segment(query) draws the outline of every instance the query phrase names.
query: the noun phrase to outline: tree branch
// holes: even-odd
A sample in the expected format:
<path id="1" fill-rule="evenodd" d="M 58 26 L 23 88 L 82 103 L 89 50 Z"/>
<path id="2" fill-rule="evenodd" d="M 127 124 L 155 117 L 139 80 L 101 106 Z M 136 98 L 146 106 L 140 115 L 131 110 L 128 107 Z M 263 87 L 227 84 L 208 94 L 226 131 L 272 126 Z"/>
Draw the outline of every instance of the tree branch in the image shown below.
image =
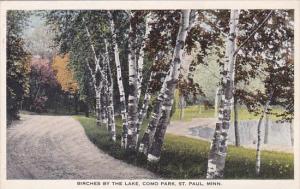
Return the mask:
<path id="1" fill-rule="evenodd" d="M 93 52 L 94 56 L 96 62 L 99 62 L 98 57 L 95 51 L 95 48 L 92 42 L 91 36 L 87 26 L 84 18 L 82 18 L 85 28 L 89 41 Z"/>
<path id="2" fill-rule="evenodd" d="M 199 13 L 194 10 L 192 10 L 190 14 L 190 18 L 189 25 L 187 31 L 189 32 L 198 22 L 195 21 L 197 20 L 199 15 L 197 14 Z"/>
<path id="3" fill-rule="evenodd" d="M 88 59 L 86 59 L 86 63 L 92 77 L 93 83 L 95 84 L 96 83 L 95 80 L 95 73 L 90 66 Z"/>
<path id="4" fill-rule="evenodd" d="M 254 28 L 250 34 L 241 44 L 235 51 L 233 55 L 233 56 L 237 56 L 236 55 L 241 48 L 245 45 L 256 32 L 266 23 L 271 16 L 274 11 L 275 10 L 271 10 L 269 13 L 261 23 L 255 28 Z"/>

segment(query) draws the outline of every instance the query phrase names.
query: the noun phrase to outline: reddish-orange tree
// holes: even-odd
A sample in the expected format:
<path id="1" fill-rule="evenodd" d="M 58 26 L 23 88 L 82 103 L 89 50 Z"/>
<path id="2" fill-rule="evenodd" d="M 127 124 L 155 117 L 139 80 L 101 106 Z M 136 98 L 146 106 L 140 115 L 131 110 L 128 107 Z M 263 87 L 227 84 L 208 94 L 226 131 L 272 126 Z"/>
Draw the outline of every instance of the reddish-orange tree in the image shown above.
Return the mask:
<path id="1" fill-rule="evenodd" d="M 75 112 L 76 114 L 78 111 L 78 93 L 79 87 L 77 81 L 75 80 L 73 71 L 69 68 L 69 55 L 67 54 L 63 56 L 59 55 L 57 55 L 53 58 L 53 62 L 52 67 L 56 74 L 56 78 L 58 82 L 61 86 L 62 90 L 66 93 L 68 98 L 70 98 L 68 97 L 74 98 L 74 102 Z M 68 103 L 69 110 L 70 112 L 70 104 Z"/>
<path id="2" fill-rule="evenodd" d="M 73 94 L 76 94 L 78 90 L 78 86 L 77 82 L 74 78 L 74 74 L 71 69 L 70 70 L 68 66 L 69 62 L 69 55 L 67 54 L 63 56 L 60 56 L 58 55 L 54 57 L 52 67 L 53 69 L 56 73 L 56 77 L 58 82 L 61 86 L 63 91 Z"/>

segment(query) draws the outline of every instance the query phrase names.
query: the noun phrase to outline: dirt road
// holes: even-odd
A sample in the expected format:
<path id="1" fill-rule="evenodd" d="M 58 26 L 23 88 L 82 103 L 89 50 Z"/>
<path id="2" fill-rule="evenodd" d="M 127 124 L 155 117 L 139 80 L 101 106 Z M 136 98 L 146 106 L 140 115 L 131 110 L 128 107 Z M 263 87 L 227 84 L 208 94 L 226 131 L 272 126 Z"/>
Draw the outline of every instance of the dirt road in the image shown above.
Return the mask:
<path id="1" fill-rule="evenodd" d="M 83 129 L 79 122 L 68 116 L 52 116 L 30 115 L 22 115 L 22 121 L 13 124 L 7 131 L 7 178 L 10 179 L 145 179 L 158 178 L 154 174 L 148 171 L 123 162 L 112 157 L 100 150 L 93 144 L 89 140 L 85 134 Z"/>

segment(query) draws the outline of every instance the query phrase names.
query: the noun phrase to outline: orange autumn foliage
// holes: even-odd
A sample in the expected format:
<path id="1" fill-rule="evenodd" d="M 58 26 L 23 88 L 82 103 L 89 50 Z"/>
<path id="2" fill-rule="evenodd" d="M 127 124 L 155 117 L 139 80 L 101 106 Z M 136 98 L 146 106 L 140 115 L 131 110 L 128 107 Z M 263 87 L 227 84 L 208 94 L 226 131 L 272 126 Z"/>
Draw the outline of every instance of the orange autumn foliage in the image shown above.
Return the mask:
<path id="1" fill-rule="evenodd" d="M 79 89 L 78 84 L 74 78 L 74 73 L 70 70 L 68 66 L 69 62 L 69 55 L 67 54 L 64 56 L 56 55 L 53 60 L 52 68 L 56 73 L 56 77 L 61 86 L 63 91 L 72 93 L 76 93 L 78 90 Z"/>

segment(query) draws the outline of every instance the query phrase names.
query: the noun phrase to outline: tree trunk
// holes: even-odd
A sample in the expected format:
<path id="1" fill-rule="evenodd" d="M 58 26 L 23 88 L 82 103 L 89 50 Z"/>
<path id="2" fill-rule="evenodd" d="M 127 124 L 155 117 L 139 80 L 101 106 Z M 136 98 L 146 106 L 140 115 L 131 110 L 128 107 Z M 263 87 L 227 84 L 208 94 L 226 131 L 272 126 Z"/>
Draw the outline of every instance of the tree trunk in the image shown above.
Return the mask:
<path id="1" fill-rule="evenodd" d="M 105 66 L 107 73 L 107 91 L 108 101 L 107 108 L 108 126 L 108 132 L 110 133 L 110 137 L 112 141 L 116 141 L 116 132 L 115 121 L 114 112 L 113 93 L 113 79 L 109 62 L 109 58 L 108 51 L 107 42 L 105 39 L 105 51 L 106 49 L 105 57 L 106 59 Z"/>
<path id="2" fill-rule="evenodd" d="M 75 104 L 74 105 L 75 113 L 77 116 L 78 112 L 78 94 L 76 91 L 74 94 L 74 102 Z"/>
<path id="3" fill-rule="evenodd" d="M 138 69 L 137 70 L 137 102 L 139 102 L 140 97 L 141 93 L 141 89 L 142 85 L 141 84 L 143 80 L 143 74 L 142 74 L 144 63 L 144 54 L 145 56 L 144 50 L 146 46 L 146 41 L 149 37 L 150 31 L 151 31 L 151 27 L 149 26 L 150 16 L 148 15 L 146 15 L 145 24 L 145 33 L 142 41 L 141 46 L 139 50 L 137 62 Z"/>
<path id="4" fill-rule="evenodd" d="M 101 113 L 100 115 L 101 101 L 100 103 L 101 99 L 99 98 L 101 98 L 101 94 L 100 89 L 95 88 L 97 89 L 95 89 L 96 95 L 96 109 L 95 107 L 96 115 L 96 124 L 97 126 L 101 126 Z"/>
<path id="5" fill-rule="evenodd" d="M 150 92 L 152 92 L 151 83 L 153 81 L 154 75 L 155 75 L 153 71 L 152 71 L 150 76 L 150 80 L 148 81 L 147 86 L 146 92 L 144 96 L 143 104 L 140 110 L 139 109 L 139 113 L 137 125 L 136 128 L 137 126 L 137 139 L 138 141 L 140 130 L 140 128 L 146 115 L 149 105 L 149 102 L 151 98 L 152 93 Z"/>
<path id="6" fill-rule="evenodd" d="M 234 121 L 235 137 L 235 146 L 238 146 L 236 147 L 240 146 L 240 136 L 239 131 L 238 118 L 238 114 L 237 101 L 237 97 L 234 97 Z"/>
<path id="7" fill-rule="evenodd" d="M 183 95 L 180 95 L 180 103 L 179 101 L 180 109 L 180 120 L 182 120 L 184 116 L 184 110 L 185 104 L 185 100 Z"/>
<path id="8" fill-rule="evenodd" d="M 35 101 L 37 98 L 40 90 L 40 86 L 36 80 L 36 86 L 38 86 L 37 92 L 36 93 L 33 99 L 33 101 L 31 104 L 29 108 L 31 112 L 32 111 L 33 111 L 34 106 L 33 108 L 33 102 L 36 102 Z M 35 111 L 35 110 L 34 109 L 34 111 Z"/>
<path id="9" fill-rule="evenodd" d="M 153 137 L 161 115 L 162 107 L 162 105 L 164 98 L 163 94 L 164 95 L 166 88 L 166 78 L 160 90 L 159 94 L 156 99 L 151 116 L 150 120 L 147 127 L 146 131 L 144 134 L 139 146 L 139 152 L 143 152 L 146 156 L 148 153 L 148 151 L 152 142 Z"/>
<path id="10" fill-rule="evenodd" d="M 119 56 L 119 50 L 118 46 L 115 32 L 115 28 L 113 19 L 112 15 L 110 11 L 108 11 L 108 15 L 110 24 L 110 28 L 112 35 L 112 45 L 114 50 L 114 54 L 115 62 L 117 70 L 117 80 L 119 89 L 120 99 L 120 106 L 122 119 L 123 125 L 122 124 L 123 130 L 122 135 L 121 146 L 124 148 L 128 147 L 127 146 L 128 125 L 127 118 L 127 114 L 125 98 L 125 94 L 124 90 L 123 83 L 121 68 Z"/>
<path id="11" fill-rule="evenodd" d="M 85 116 L 88 117 L 89 117 L 89 106 L 88 102 L 85 102 Z"/>
<path id="12" fill-rule="evenodd" d="M 217 87 L 215 97 L 215 118 L 217 118 L 219 109 L 218 107 L 219 107 L 220 93 L 220 89 L 221 88 Z"/>
<path id="13" fill-rule="evenodd" d="M 265 121 L 265 131 L 264 140 L 264 144 L 267 144 L 268 143 L 269 131 L 269 117 L 267 113 Z"/>
<path id="14" fill-rule="evenodd" d="M 137 94 L 138 96 L 137 85 L 137 79 L 138 81 L 137 72 L 137 66 L 135 60 L 135 51 L 133 42 L 135 38 L 135 33 L 132 29 L 131 23 L 130 23 L 129 44 L 129 52 L 128 56 L 129 76 L 129 80 L 128 101 L 128 130 L 127 147 L 130 149 L 134 149 L 136 148 L 137 140 L 137 130 L 136 125 L 138 118 L 138 113 L 137 111 L 138 107 Z"/>
<path id="15" fill-rule="evenodd" d="M 256 167 L 255 169 L 256 175 L 259 175 L 260 171 L 261 151 L 261 123 L 264 116 L 262 115 L 259 120 L 257 130 L 257 141 L 256 156 Z"/>
<path id="16" fill-rule="evenodd" d="M 225 165 L 225 161 L 227 153 L 227 148 L 228 132 L 230 124 L 231 118 L 231 110 L 233 102 L 233 94 L 235 66 L 235 56 L 233 56 L 236 48 L 236 39 L 237 29 L 239 14 L 239 10 L 231 10 L 230 17 L 230 24 L 229 22 L 230 29 L 227 41 L 226 48 L 226 59 L 224 66 L 224 75 L 222 76 L 221 102 L 220 101 L 219 113 L 214 134 L 212 141 L 208 158 L 207 179 L 218 178 L 222 178 L 224 170 Z"/>
<path id="17" fill-rule="evenodd" d="M 95 73 L 96 71 L 93 71 L 90 66 L 88 62 L 87 61 L 87 66 L 89 70 L 92 77 L 94 89 L 95 90 L 96 102 L 95 110 L 96 118 L 96 124 L 97 126 L 101 126 L 101 115 L 100 111 L 101 105 L 101 81 L 96 81 L 100 78 L 97 79 L 95 76 Z M 99 70 L 99 65 L 96 65 L 96 69 L 97 71 L 97 67 Z"/>
<path id="18" fill-rule="evenodd" d="M 94 71 L 91 67 L 87 59 L 87 66 L 89 70 L 92 77 L 95 91 L 96 95 L 96 124 L 97 126 L 101 126 L 101 104 L 101 100 L 102 102 L 101 96 L 103 85 L 103 73 L 101 70 L 100 61 L 98 57 L 97 56 L 95 48 L 91 38 L 91 36 L 88 28 L 85 24 L 85 30 L 94 56 L 95 67 Z M 85 23 L 85 20 L 83 16 L 82 21 L 83 19 L 83 23 Z M 98 75 L 101 77 L 96 77 L 96 75 Z"/>
<path id="19" fill-rule="evenodd" d="M 68 109 L 68 113 L 71 114 L 71 107 L 70 100 L 71 102 L 70 97 L 69 92 L 67 96 Z"/>
<path id="20" fill-rule="evenodd" d="M 100 109 L 101 115 L 101 122 L 108 127 L 107 109 L 108 104 L 107 100 L 108 102 L 107 88 L 107 84 L 104 79 L 102 82 L 103 82 L 103 85 L 101 89 L 101 105 Z M 104 74 L 103 78 L 107 77 Z"/>
<path id="21" fill-rule="evenodd" d="M 258 123 L 257 130 L 257 140 L 256 157 L 256 165 L 255 170 L 257 177 L 260 173 L 261 157 L 261 124 L 264 117 L 268 109 L 272 96 L 272 93 L 266 104 L 263 111 Z"/>
<path id="22" fill-rule="evenodd" d="M 182 55 L 184 50 L 184 46 L 186 38 L 189 25 L 190 10 L 182 10 L 181 13 L 180 25 L 176 41 L 176 45 L 173 54 L 172 62 L 172 66 L 168 75 L 165 80 L 166 85 L 166 89 L 164 95 L 164 99 L 162 107 L 162 115 L 160 118 L 159 123 L 156 129 L 152 144 L 149 151 L 148 157 L 148 161 L 152 162 L 156 162 L 160 159 L 161 149 L 162 145 L 164 141 L 164 136 L 168 125 L 170 121 L 170 115 L 173 103 L 174 97 L 174 93 L 178 79 L 179 75 L 180 66 L 182 62 Z"/>

